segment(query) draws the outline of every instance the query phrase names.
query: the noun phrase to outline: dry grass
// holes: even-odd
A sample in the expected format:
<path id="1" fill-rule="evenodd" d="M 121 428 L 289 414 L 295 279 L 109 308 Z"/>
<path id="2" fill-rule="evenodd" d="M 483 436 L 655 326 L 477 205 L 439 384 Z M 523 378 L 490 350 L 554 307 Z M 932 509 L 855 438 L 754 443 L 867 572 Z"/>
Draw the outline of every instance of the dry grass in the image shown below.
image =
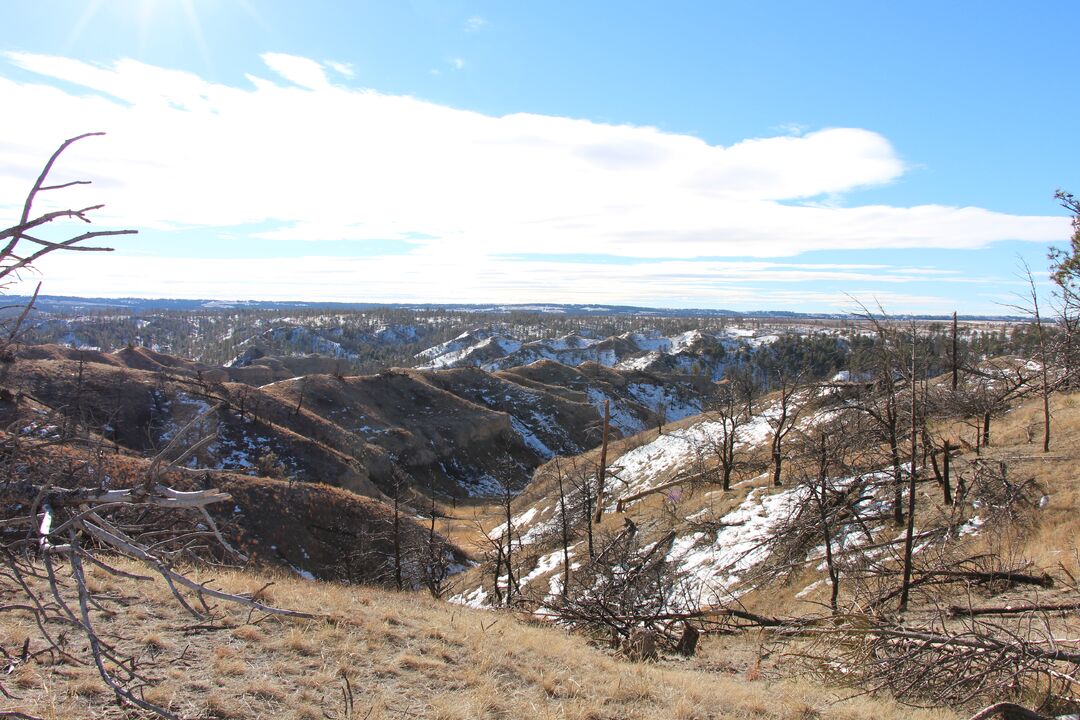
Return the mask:
<path id="1" fill-rule="evenodd" d="M 189 718 L 322 718 L 324 712 L 343 717 L 342 687 L 347 674 L 359 716 L 378 718 L 424 717 L 443 718 L 731 718 L 760 717 L 796 720 L 823 713 L 850 719 L 951 718 L 951 713 L 912 712 L 885 700 L 836 701 L 837 691 L 793 681 L 747 680 L 756 649 L 751 641 L 704 643 L 700 657 L 690 661 L 632 665 L 557 629 L 438 602 L 423 596 L 235 572 L 217 572 L 216 586 L 250 593 L 273 578 L 277 596 L 292 607 L 326 614 L 315 621 L 263 619 L 256 625 L 246 624 L 247 612 L 219 607 L 225 631 L 194 629 L 163 587 L 110 578 L 113 592 L 144 595 L 146 611 L 139 620 L 130 615 L 113 624 L 121 651 L 132 656 L 156 681 L 144 691 L 147 698 Z M 75 717 L 105 718 L 122 716 L 90 666 L 63 663 L 22 666 L 3 683 L 18 699 L 11 708 L 52 720 Z M 27 618 L 10 613 L 0 616 L 0 635 L 6 645 L 35 634 Z"/>
<path id="2" fill-rule="evenodd" d="M 1063 569 L 1080 580 L 1080 482 L 1080 393 L 1051 396 L 1051 447 L 1049 453 L 1042 453 L 1042 405 L 1040 399 L 1034 398 L 1015 407 L 994 422 L 992 430 L 992 447 L 983 450 L 982 456 L 988 460 L 1008 462 L 1010 477 L 1014 479 L 1034 479 L 1046 493 L 1046 506 L 1038 512 L 1038 522 L 1023 539 L 1019 549 L 1033 564 L 1053 571 Z"/>
<path id="3" fill-rule="evenodd" d="M 112 621 L 97 613 L 97 623 L 112 629 L 115 645 L 153 679 L 144 696 L 187 718 L 297 718 L 344 717 L 342 694 L 346 676 L 353 691 L 357 717 L 505 718 L 522 716 L 530 720 L 630 718 L 767 718 L 805 720 L 827 715 L 832 720 L 943 720 L 958 716 L 950 711 L 914 711 L 883 697 L 844 698 L 851 692 L 795 679 L 778 679 L 756 636 L 704 638 L 695 659 L 643 665 L 628 664 L 577 636 L 510 616 L 439 603 L 421 594 L 399 594 L 358 587 L 304 581 L 284 574 L 193 570 L 193 577 L 229 591 L 253 593 L 273 581 L 262 593 L 263 600 L 326 616 L 313 622 L 251 616 L 243 609 L 218 606 L 220 630 L 194 626 L 161 584 L 140 584 L 92 569 L 90 580 L 94 590 L 131 600 Z M 1029 429 L 1039 421 L 1040 403 L 1033 399 L 994 421 L 994 446 L 983 452 L 983 460 L 1008 460 L 1012 477 L 1035 478 L 1050 498 L 1029 532 L 1010 539 L 1017 554 L 1045 568 L 1062 567 L 1079 578 L 1080 536 L 1080 395 L 1055 397 L 1054 444 L 1047 456 Z M 16 700 L 4 699 L 3 708 L 51 719 L 132 717 L 117 707 L 91 666 L 43 658 L 41 664 L 21 665 L 0 681 Z M 43 647 L 29 617 L 22 613 L 0 613 L 0 645 L 9 650 L 32 638 L 31 650 Z M 710 505 L 720 514 L 744 497 L 751 480 L 727 494 L 705 490 L 687 497 L 679 511 L 688 514 Z M 810 575 L 760 598 L 746 597 L 747 605 L 779 613 L 799 610 L 794 592 L 814 579 Z M 659 513 L 662 499 L 653 496 L 641 502 L 641 512 Z M 86 648 L 70 641 L 68 651 L 86 661 Z M 929 512 L 935 501 L 929 496 L 924 507 Z M 622 523 L 612 515 L 605 523 Z"/>

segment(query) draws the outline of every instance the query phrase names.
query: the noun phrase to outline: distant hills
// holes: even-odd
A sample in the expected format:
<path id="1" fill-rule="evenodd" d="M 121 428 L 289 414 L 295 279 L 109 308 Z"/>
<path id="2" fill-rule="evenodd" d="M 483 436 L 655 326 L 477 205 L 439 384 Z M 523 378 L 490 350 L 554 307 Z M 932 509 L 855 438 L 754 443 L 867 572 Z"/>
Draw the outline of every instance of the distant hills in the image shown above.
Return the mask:
<path id="1" fill-rule="evenodd" d="M 680 308 L 660 308 L 622 305 L 594 304 L 535 304 L 392 303 L 236 300 L 232 301 L 203 299 L 90 298 L 73 296 L 40 295 L 35 303 L 38 310 L 49 312 L 89 312 L 120 309 L 135 313 L 161 311 L 198 311 L 238 309 L 261 310 L 333 310 L 352 311 L 375 310 L 399 310 L 492 313 L 500 314 L 525 313 L 583 316 L 616 316 L 621 315 L 667 317 L 818 319 L 848 319 L 856 316 L 851 313 L 823 313 L 764 310 L 737 311 L 724 309 Z M 1015 321 L 1027 319 L 1016 315 L 961 315 L 961 319 L 969 321 Z M 894 314 L 896 319 L 941 320 L 952 318 L 944 315 Z M 21 306 L 30 300 L 30 296 L 6 296 L 6 305 Z"/>

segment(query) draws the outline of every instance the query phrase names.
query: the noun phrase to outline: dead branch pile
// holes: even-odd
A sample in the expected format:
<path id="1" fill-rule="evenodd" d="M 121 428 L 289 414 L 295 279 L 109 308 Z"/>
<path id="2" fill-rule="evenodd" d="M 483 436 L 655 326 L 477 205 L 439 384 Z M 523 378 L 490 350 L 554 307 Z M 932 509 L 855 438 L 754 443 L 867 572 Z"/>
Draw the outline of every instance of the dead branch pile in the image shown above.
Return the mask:
<path id="1" fill-rule="evenodd" d="M 244 559 L 225 539 L 206 507 L 230 498 L 215 488 L 180 492 L 164 482 L 167 474 L 216 438 L 208 436 L 187 445 L 180 439 L 216 409 L 212 407 L 174 435 L 172 441 L 150 462 L 143 478 L 132 486 L 114 487 L 75 446 L 89 435 L 50 427 L 10 428 L 0 433 L 0 597 L 0 613 L 29 614 L 38 630 L 37 637 L 24 639 L 16 646 L 0 647 L 6 676 L 22 664 L 48 661 L 85 662 L 72 654 L 72 633 L 86 641 L 97 672 L 122 705 L 131 705 L 169 719 L 177 716 L 142 697 L 142 688 L 154 681 L 152 669 L 137 668 L 134 658 L 122 656 L 108 631 L 111 623 L 123 623 L 123 599 L 96 592 L 86 573 L 90 565 L 108 573 L 146 581 L 153 578 L 116 568 L 116 556 L 136 561 L 168 586 L 179 604 L 201 624 L 215 621 L 215 600 L 241 604 L 256 612 L 299 617 L 312 616 L 266 605 L 251 596 L 228 593 L 191 579 L 181 570 L 181 563 L 206 555 Z M 0 288 L 6 287 L 43 255 L 58 250 L 109 250 L 79 244 L 91 239 L 134 232 L 129 230 L 84 232 L 62 240 L 47 240 L 39 232 L 52 222 L 66 219 L 90 223 L 88 214 L 102 206 L 51 212 L 32 218 L 33 203 L 40 193 L 86 183 L 78 181 L 47 185 L 50 172 L 63 150 L 92 133 L 67 140 L 51 157 L 29 193 L 18 223 L 0 232 Z M 33 306 L 33 298 L 5 328 L 0 344 L 0 362 L 11 362 L 10 349 Z M 103 629 L 92 620 L 92 610 L 108 619 Z M 13 695 L 0 683 L 0 693 L 9 698 Z M 35 588 L 47 587 L 45 595 Z"/>

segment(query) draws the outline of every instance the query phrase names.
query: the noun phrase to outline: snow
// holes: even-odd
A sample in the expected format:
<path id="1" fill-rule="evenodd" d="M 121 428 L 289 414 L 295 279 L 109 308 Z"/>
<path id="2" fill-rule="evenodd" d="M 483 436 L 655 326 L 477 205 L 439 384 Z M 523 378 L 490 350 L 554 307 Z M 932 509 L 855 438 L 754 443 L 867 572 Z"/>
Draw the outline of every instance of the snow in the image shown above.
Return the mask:
<path id="1" fill-rule="evenodd" d="M 300 568 L 296 566 L 290 565 L 290 568 L 295 572 L 302 578 L 309 581 L 315 581 L 316 579 L 314 575 L 310 571 Z"/>
<path id="2" fill-rule="evenodd" d="M 957 530 L 959 536 L 972 535 L 977 534 L 979 530 L 985 522 L 985 519 L 980 516 L 975 515 L 962 525 Z"/>
<path id="3" fill-rule="evenodd" d="M 517 417 L 511 416 L 510 420 L 512 428 L 522 439 L 527 446 L 539 455 L 546 461 L 554 457 L 557 454 L 548 447 Z"/>
<path id="4" fill-rule="evenodd" d="M 651 333 L 647 334 L 634 333 L 622 336 L 632 342 L 639 348 L 644 351 L 657 351 L 668 352 L 672 344 L 671 340 Z"/>
<path id="5" fill-rule="evenodd" d="M 511 525 L 516 530 L 522 526 L 527 524 L 541 511 L 534 505 L 521 514 L 511 517 Z M 503 523 L 494 528 L 488 533 L 488 537 L 494 539 L 500 537 L 505 531 L 507 523 Z"/>
<path id="6" fill-rule="evenodd" d="M 705 336 L 698 330 L 692 330 L 670 339 L 670 353 L 674 354 L 690 348 L 694 343 L 702 341 Z"/>
<path id="7" fill-rule="evenodd" d="M 598 342 L 597 340 L 580 336 L 581 335 L 572 334 L 546 341 L 546 345 L 553 350 L 557 351 L 561 351 L 586 348 L 590 347 Z"/>
<path id="8" fill-rule="evenodd" d="M 480 341 L 490 336 L 491 333 L 483 330 L 465 331 L 455 338 L 439 345 L 437 345 L 417 353 L 416 357 L 436 359 L 474 345 Z"/>
<path id="9" fill-rule="evenodd" d="M 790 517 L 800 504 L 809 498 L 808 491 L 801 486 L 770 494 L 763 488 L 754 488 L 740 505 L 721 519 L 724 524 L 712 543 L 702 544 L 706 533 L 700 532 L 677 538 L 668 554 L 668 559 L 675 563 L 683 577 L 680 592 L 689 597 L 700 597 L 708 591 L 737 593 L 734 587 L 746 571 L 766 558 L 768 553 L 767 543 L 779 525 Z"/>
<path id="10" fill-rule="evenodd" d="M 187 423 L 190 419 L 209 412 L 213 406 L 200 398 L 193 397 L 183 392 L 176 392 L 175 401 L 183 406 L 195 408 L 193 412 L 179 422 L 170 419 L 160 435 L 159 442 L 165 443 L 170 442 L 173 438 Z M 170 416 L 175 417 L 175 412 L 172 407 L 172 401 L 166 400 L 161 403 L 165 411 L 171 411 Z"/>
<path id="11" fill-rule="evenodd" d="M 699 400 L 695 398 L 687 401 L 681 400 L 677 395 L 664 386 L 644 383 L 632 383 L 627 386 L 628 393 L 637 401 L 658 414 L 662 411 L 666 422 L 674 422 L 701 413 L 702 408 Z"/>
<path id="12" fill-rule="evenodd" d="M 672 431 L 658 437 L 653 441 L 621 455 L 613 464 L 619 467 L 618 477 L 627 484 L 627 494 L 639 492 L 653 486 L 662 476 L 693 463 L 700 452 L 708 452 L 709 445 L 720 442 L 724 429 L 722 422 L 705 420 L 685 428 Z M 763 441 L 772 432 L 765 417 L 758 416 L 752 421 L 736 430 L 736 439 L 738 446 L 753 446 Z"/>
<path id="13" fill-rule="evenodd" d="M 449 601 L 478 609 L 486 607 L 488 594 L 484 587 L 481 586 L 476 588 L 468 593 L 463 593 L 453 596 Z"/>
<path id="14" fill-rule="evenodd" d="M 556 550 L 539 558 L 535 567 L 526 575 L 518 579 L 519 587 L 523 587 L 529 582 L 554 570 L 562 565 L 562 561 L 563 553 L 561 547 Z"/>
<path id="15" fill-rule="evenodd" d="M 615 427 L 626 437 L 637 433 L 644 429 L 644 423 L 600 390 L 589 387 L 586 392 L 589 403 L 595 407 L 602 416 L 605 400 L 609 404 L 610 424 Z"/>
<path id="16" fill-rule="evenodd" d="M 822 578 L 811 583 L 795 595 L 796 598 L 801 599 L 806 597 L 817 588 L 825 584 L 826 581 Z"/>
<path id="17" fill-rule="evenodd" d="M 768 334 L 770 335 L 765 335 L 748 338 L 748 343 L 753 347 L 758 347 L 776 342 L 779 338 L 779 336 L 775 334 Z"/>
<path id="18" fill-rule="evenodd" d="M 474 497 L 487 497 L 501 495 L 504 491 L 504 484 L 500 480 L 486 473 L 476 477 L 461 480 L 468 495 Z"/>
<path id="19" fill-rule="evenodd" d="M 641 371 L 645 370 L 651 365 L 662 357 L 662 353 L 658 351 L 652 351 L 644 355 L 619 362 L 616 368 L 626 370 Z"/>

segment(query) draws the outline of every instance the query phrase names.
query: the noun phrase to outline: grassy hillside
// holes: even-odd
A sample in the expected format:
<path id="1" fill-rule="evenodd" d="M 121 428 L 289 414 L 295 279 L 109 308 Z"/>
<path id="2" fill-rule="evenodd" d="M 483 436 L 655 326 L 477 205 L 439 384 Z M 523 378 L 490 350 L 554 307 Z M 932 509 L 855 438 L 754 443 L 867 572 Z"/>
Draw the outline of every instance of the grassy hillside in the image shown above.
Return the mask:
<path id="1" fill-rule="evenodd" d="M 281 618 L 214 600 L 197 619 L 159 581 L 135 578 L 147 570 L 119 557 L 104 560 L 124 574 L 87 564 L 89 618 L 113 653 L 107 667 L 143 697 L 184 718 L 331 717 L 772 718 L 954 717 L 953 711 L 919 713 L 895 701 L 966 710 L 1006 696 L 1054 712 L 1073 708 L 1075 609 L 967 617 L 968 610 L 1079 602 L 1080 394 L 1054 394 L 1052 452 L 1041 453 L 1039 399 L 1029 396 L 992 408 L 992 442 L 977 448 L 984 418 L 938 408 L 930 412 L 920 444 L 950 442 L 955 503 L 946 504 L 928 458 L 919 460 L 912 601 L 904 612 L 896 609 L 904 531 L 891 517 L 892 476 L 870 428 L 850 414 L 880 391 L 855 381 L 800 391 L 801 412 L 789 439 L 781 487 L 771 483 L 769 437 L 781 403 L 777 395 L 760 396 L 739 437 L 739 463 L 729 491 L 720 485 L 714 444 L 718 416 L 693 417 L 610 443 L 602 523 L 583 523 L 582 501 L 595 486 L 599 450 L 549 461 L 512 505 L 514 602 L 508 609 L 477 609 L 419 594 L 300 579 L 311 576 L 393 584 L 394 514 L 386 502 L 325 485 L 225 472 L 200 456 L 201 467 L 172 469 L 165 480 L 182 491 L 219 487 L 232 497 L 210 509 L 228 539 L 253 560 L 247 570 L 212 564 L 236 559 L 210 552 L 211 564 L 183 565 L 195 581 L 317 616 L 313 619 Z M 224 383 L 214 385 L 231 402 L 208 458 L 264 445 L 282 451 L 281 465 L 259 463 L 252 471 L 287 475 L 287 462 L 337 462 L 350 469 L 358 433 L 396 426 L 377 446 L 405 468 L 440 461 L 437 446 L 480 446 L 510 426 L 513 398 L 539 394 L 543 402 L 524 406 L 586 424 L 590 372 L 613 391 L 628 379 L 601 367 L 574 369 L 548 362 L 501 374 L 459 368 L 435 376 L 410 370 L 363 378 L 314 376 L 256 389 Z M 5 366 L 3 395 L 5 489 L 40 477 L 104 488 L 130 487 L 147 474 L 153 443 L 119 421 L 155 429 L 159 446 L 205 406 L 191 380 L 129 367 L 150 356 L 103 355 L 92 363 L 42 351 Z M 11 573 L 0 586 L 0 647 L 5 651 L 4 708 L 38 717 L 130 717 L 97 676 L 79 621 L 63 617 L 42 574 L 26 576 L 34 597 L 50 608 L 47 644 Z M 479 565 L 451 579 L 449 594 L 477 606 L 494 600 L 493 554 L 505 531 L 505 508 L 482 502 L 435 507 L 454 516 L 429 521 L 404 508 L 405 586 L 423 586 L 424 540 L 441 533 L 472 552 Z M 571 544 L 573 592 L 560 602 L 559 476 L 575 510 Z M 611 638 L 645 624 L 657 632 L 662 654 L 655 662 L 635 663 L 611 647 Z M 813 513 L 817 449 L 836 449 L 822 480 L 829 494 L 832 536 L 825 541 Z M 682 658 L 671 646 L 688 621 L 704 633 L 695 656 Z M 119 509 L 117 523 L 152 531 L 155 515 Z M 1015 659 L 1010 637 L 1037 654 L 1060 647 L 1062 660 Z M 838 611 L 830 612 L 829 550 L 835 553 L 840 585 Z M 581 426 L 579 436 L 548 428 L 551 443 L 585 444 L 592 430 Z M 112 428 L 103 435 L 88 431 L 89 416 L 107 409 Z M 940 648 L 958 641 L 983 643 L 961 658 Z M 440 558 L 463 566 L 463 556 L 437 539 Z M 57 576 L 62 596 L 78 596 L 66 570 Z M 201 536 L 207 528 L 194 524 L 167 530 Z M 591 532 L 598 558 L 589 561 L 586 530 Z M 11 524 L 4 538 L 31 537 Z M 37 447 L 34 463 L 23 461 L 26 445 Z"/>
<path id="2" fill-rule="evenodd" d="M 93 613 L 94 622 L 115 628 L 117 648 L 149 677 L 143 695 L 186 718 L 317 720 L 321 718 L 574 718 L 598 720 L 624 718 L 769 718 L 799 720 L 826 715 L 839 720 L 944 719 L 958 717 L 948 711 L 914 711 L 885 699 L 843 698 L 851 692 L 793 679 L 775 679 L 769 658 L 760 659 L 753 640 L 710 644 L 694 660 L 631 663 L 577 636 L 505 613 L 472 610 L 423 597 L 258 573 L 194 570 L 194 576 L 235 592 L 257 592 L 265 600 L 323 616 L 315 620 L 281 620 L 222 605 L 213 624 L 198 623 L 184 613 L 161 583 L 141 583 L 91 569 L 92 589 L 106 597 L 104 609 Z M 77 642 L 67 648 L 72 657 L 42 657 L 38 663 L 21 664 L 1 682 L 11 696 L 1 706 L 46 719 L 132 717 L 130 711 L 120 711 Z M 0 634 L 6 644 L 36 635 L 21 614 L 0 612 Z M 120 569 L 138 571 L 133 565 L 121 561 Z M 346 679 L 352 695 L 349 713 Z M 30 653 L 41 646 L 32 640 Z"/>

